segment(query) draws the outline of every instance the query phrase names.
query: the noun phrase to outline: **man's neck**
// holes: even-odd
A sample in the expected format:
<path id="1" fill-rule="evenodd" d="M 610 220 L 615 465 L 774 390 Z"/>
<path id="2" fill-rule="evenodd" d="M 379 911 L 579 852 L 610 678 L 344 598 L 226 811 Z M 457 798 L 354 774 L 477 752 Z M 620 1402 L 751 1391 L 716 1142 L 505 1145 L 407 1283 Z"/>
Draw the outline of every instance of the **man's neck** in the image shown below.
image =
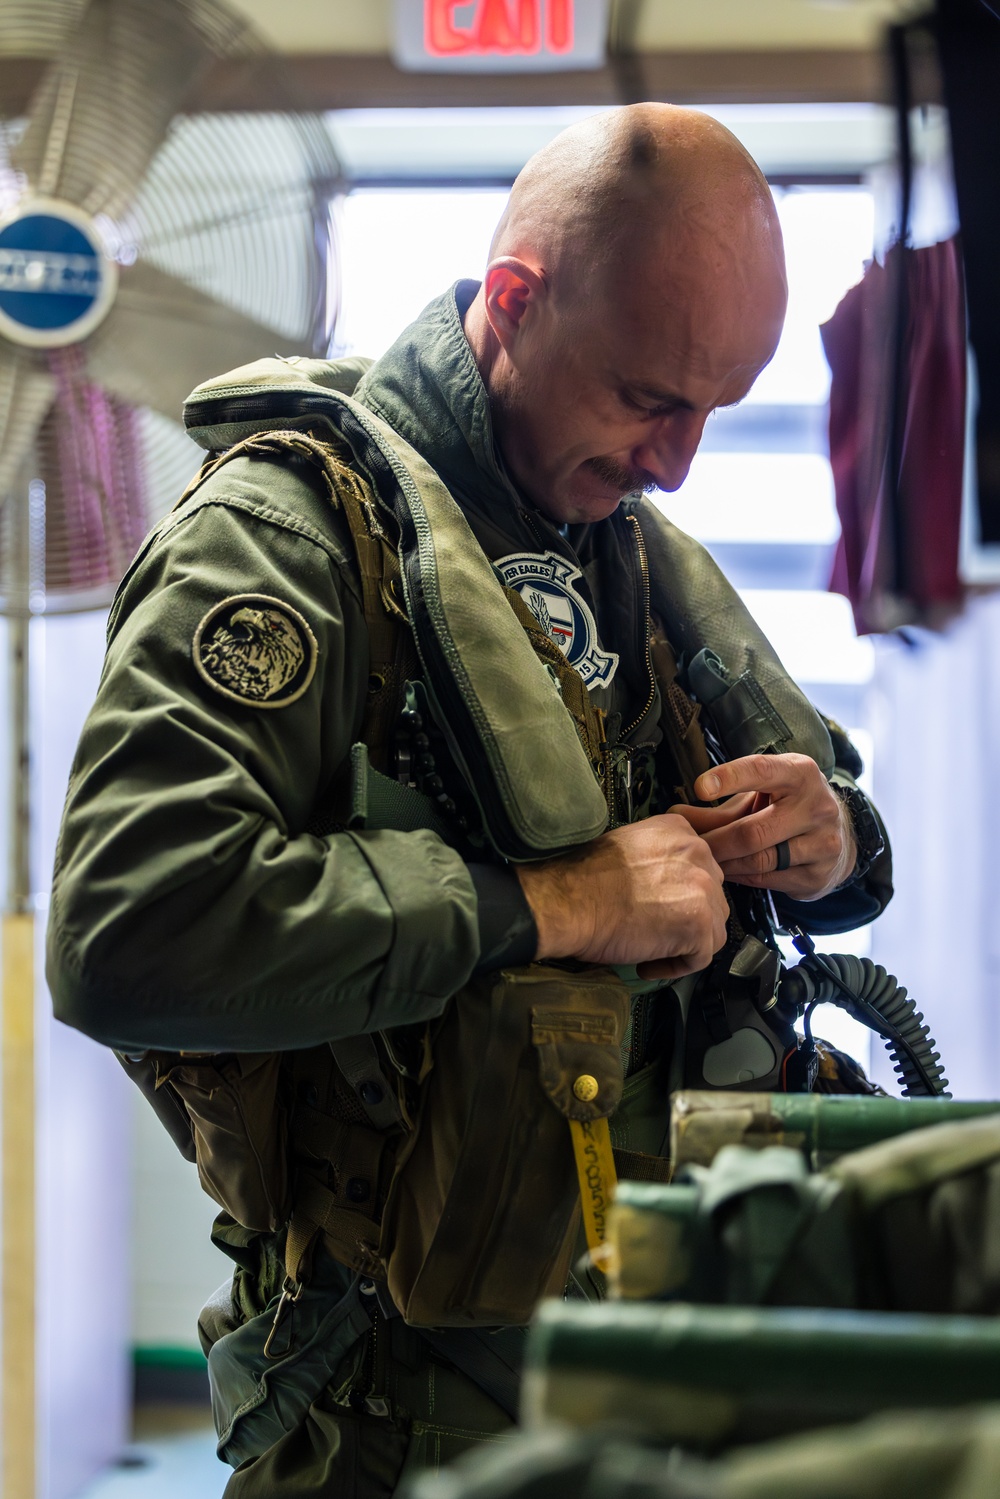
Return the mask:
<path id="1" fill-rule="evenodd" d="M 484 290 L 481 286 L 463 318 L 463 328 L 488 396 L 489 395 L 493 370 L 500 351 L 500 345 L 490 325 L 486 314 Z"/>

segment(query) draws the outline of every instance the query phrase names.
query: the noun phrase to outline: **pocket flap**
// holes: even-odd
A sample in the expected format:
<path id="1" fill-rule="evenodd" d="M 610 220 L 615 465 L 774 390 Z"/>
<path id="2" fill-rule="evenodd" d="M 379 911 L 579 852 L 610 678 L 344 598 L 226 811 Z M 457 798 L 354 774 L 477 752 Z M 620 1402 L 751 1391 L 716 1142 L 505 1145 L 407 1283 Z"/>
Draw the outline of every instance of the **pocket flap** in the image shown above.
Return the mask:
<path id="1" fill-rule="evenodd" d="M 540 1005 L 532 1008 L 532 1041 L 537 1053 L 541 1086 L 549 1099 L 566 1118 L 588 1122 L 614 1113 L 621 1100 L 624 1082 L 621 1048 L 631 1000 L 625 987 L 610 979 L 602 984 L 567 985 L 567 999 L 576 1001 L 577 1009 Z M 581 1008 L 579 1003 L 582 998 L 593 999 L 593 1007 Z"/>

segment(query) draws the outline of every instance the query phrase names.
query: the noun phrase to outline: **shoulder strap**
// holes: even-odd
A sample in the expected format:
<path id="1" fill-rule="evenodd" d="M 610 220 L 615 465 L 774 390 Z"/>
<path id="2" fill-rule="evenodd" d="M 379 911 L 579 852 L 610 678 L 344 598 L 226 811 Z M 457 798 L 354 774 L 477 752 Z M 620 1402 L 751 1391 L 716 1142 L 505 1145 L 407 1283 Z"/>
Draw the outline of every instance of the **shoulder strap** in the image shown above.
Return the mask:
<path id="1" fill-rule="evenodd" d="M 370 486 L 352 464 L 348 448 L 341 451 L 327 427 L 323 441 L 308 431 L 280 429 L 255 433 L 207 461 L 176 504 L 178 509 L 222 466 L 238 457 L 305 460 L 322 475 L 332 506 L 342 512 L 349 527 L 358 568 L 369 648 L 369 680 L 362 737 L 375 766 L 385 767 L 389 757 L 389 742 L 406 678 L 416 673 L 417 660 L 409 623 L 403 604 L 398 548 L 390 532 L 396 526 L 393 517 L 381 506 Z"/>

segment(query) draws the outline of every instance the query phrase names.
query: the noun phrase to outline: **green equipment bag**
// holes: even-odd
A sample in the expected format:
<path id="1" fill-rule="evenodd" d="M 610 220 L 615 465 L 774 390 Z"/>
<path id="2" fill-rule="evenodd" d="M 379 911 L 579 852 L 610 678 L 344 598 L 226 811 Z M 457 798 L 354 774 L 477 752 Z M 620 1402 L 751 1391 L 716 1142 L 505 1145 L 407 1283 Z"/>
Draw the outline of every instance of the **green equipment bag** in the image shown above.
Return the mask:
<path id="1" fill-rule="evenodd" d="M 854 1424 L 737 1449 L 712 1462 L 603 1430 L 590 1432 L 556 1427 L 516 1435 L 467 1456 L 444 1471 L 424 1473 L 401 1492 L 401 1499 L 995 1499 L 1000 1468 L 1000 1405 L 989 1404 L 970 1408 L 891 1412 Z"/>
<path id="2" fill-rule="evenodd" d="M 823 1172 L 810 1173 L 802 1152 L 784 1147 L 725 1146 L 710 1167 L 688 1166 L 671 1186 L 622 1183 L 610 1217 L 608 1270 L 614 1293 L 626 1299 L 677 1299 L 746 1305 L 812 1306 L 994 1315 L 1000 1307 L 1000 1113 L 917 1129 L 843 1156 Z"/>

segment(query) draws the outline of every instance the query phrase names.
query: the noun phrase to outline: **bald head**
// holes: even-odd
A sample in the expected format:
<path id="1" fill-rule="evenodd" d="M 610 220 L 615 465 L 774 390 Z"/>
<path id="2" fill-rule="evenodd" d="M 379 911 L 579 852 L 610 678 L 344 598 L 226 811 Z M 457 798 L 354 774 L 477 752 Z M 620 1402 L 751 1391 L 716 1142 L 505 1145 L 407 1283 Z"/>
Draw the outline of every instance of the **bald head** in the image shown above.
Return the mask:
<path id="1" fill-rule="evenodd" d="M 663 104 L 642 104 L 607 112 L 565 130 L 527 164 L 517 179 L 496 232 L 482 288 L 466 316 L 465 329 L 491 399 L 497 438 L 509 468 L 525 494 L 557 521 L 599 520 L 635 488 L 677 489 L 689 468 L 708 413 L 742 398 L 775 351 L 784 315 L 786 292 L 781 236 L 770 191 L 758 167 L 733 135 L 708 115 Z"/>
<path id="2" fill-rule="evenodd" d="M 698 111 L 649 102 L 613 110 L 568 128 L 532 158 L 518 176 L 492 242 L 490 260 L 509 255 L 532 260 L 554 286 L 571 295 L 604 269 L 621 267 L 623 255 L 632 271 L 644 255 L 654 273 L 666 256 L 708 255 L 706 269 L 725 258 L 718 251 L 727 245 L 762 263 L 759 268 L 783 276 L 781 242 L 771 194 L 763 174 L 735 136 L 713 118 Z"/>

